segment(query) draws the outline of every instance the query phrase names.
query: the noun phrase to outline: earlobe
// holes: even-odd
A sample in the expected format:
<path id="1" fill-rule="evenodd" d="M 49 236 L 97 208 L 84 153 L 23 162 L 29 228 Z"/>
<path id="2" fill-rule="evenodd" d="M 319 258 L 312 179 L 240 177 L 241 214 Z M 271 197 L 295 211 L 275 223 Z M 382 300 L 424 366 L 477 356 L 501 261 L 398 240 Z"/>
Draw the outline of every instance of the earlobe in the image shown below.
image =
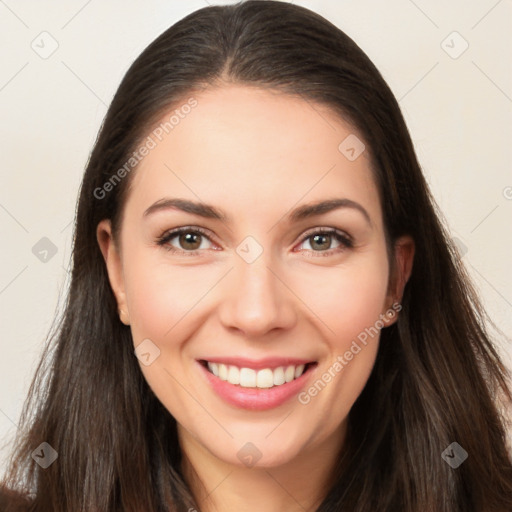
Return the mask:
<path id="1" fill-rule="evenodd" d="M 388 311 L 396 304 L 401 303 L 405 287 L 411 275 L 413 266 L 415 247 L 414 241 L 410 235 L 405 235 L 397 239 L 394 245 L 394 272 L 390 279 L 390 284 L 389 288 L 387 305 Z M 397 315 L 393 313 L 393 320 L 388 323 L 389 326 L 396 321 Z"/>
<path id="2" fill-rule="evenodd" d="M 126 325 L 130 325 L 129 320 L 129 315 L 125 292 L 121 258 L 113 238 L 110 219 L 104 219 L 98 224 L 96 232 L 97 241 L 103 256 L 106 266 L 110 284 L 116 299 L 121 322 Z"/>

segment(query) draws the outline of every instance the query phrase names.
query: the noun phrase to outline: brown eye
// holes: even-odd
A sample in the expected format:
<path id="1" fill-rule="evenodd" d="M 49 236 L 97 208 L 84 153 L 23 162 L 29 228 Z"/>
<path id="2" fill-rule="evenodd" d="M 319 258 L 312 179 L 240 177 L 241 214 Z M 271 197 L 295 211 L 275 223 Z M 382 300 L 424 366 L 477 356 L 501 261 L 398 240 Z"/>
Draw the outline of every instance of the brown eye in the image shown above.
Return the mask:
<path id="1" fill-rule="evenodd" d="M 202 247 L 204 241 L 208 241 L 211 242 L 206 232 L 199 228 L 190 228 L 184 227 L 167 232 L 157 239 L 157 244 L 172 252 L 179 253 L 186 255 L 194 255 L 203 249 L 208 249 L 208 246 Z"/>
<path id="2" fill-rule="evenodd" d="M 310 244 L 313 249 L 317 248 L 321 250 L 329 249 L 331 244 L 332 239 L 331 235 L 321 234 L 317 234 L 310 237 L 310 238 L 313 242 Z"/>
<path id="3" fill-rule="evenodd" d="M 301 245 L 309 242 L 311 249 L 305 248 L 310 252 L 323 256 L 342 251 L 349 248 L 353 247 L 353 241 L 348 235 L 335 229 L 331 228 L 332 229 L 325 229 L 308 234 L 304 237 Z M 334 240 L 338 245 L 335 247 L 331 247 Z"/>
<path id="4" fill-rule="evenodd" d="M 184 234 L 180 234 L 178 238 L 180 246 L 185 249 L 191 250 L 195 250 L 199 248 L 201 244 L 201 239 L 202 235 L 197 233 L 189 232 Z"/>

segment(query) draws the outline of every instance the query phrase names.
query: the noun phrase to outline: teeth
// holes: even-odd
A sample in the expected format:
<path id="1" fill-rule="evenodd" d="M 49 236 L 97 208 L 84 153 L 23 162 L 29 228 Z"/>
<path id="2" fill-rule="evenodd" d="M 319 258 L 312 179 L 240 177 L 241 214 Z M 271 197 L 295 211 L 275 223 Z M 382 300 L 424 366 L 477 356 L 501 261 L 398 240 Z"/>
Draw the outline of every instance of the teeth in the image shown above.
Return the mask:
<path id="1" fill-rule="evenodd" d="M 280 385 L 285 383 L 285 376 L 283 367 L 278 367 L 280 368 L 276 368 L 273 372 L 273 384 L 276 385 Z"/>
<path id="2" fill-rule="evenodd" d="M 208 363 L 208 366 L 210 370 L 215 376 L 219 376 L 219 371 L 218 364 L 216 363 Z"/>
<path id="3" fill-rule="evenodd" d="M 269 388 L 273 386 L 273 371 L 270 369 L 262 369 L 257 372 L 256 383 L 256 387 L 261 388 Z"/>
<path id="4" fill-rule="evenodd" d="M 287 383 L 292 381 L 294 378 L 295 373 L 295 369 L 294 366 L 288 366 L 285 371 L 284 373 L 285 377 L 285 380 Z"/>
<path id="5" fill-rule="evenodd" d="M 256 371 L 252 369 L 248 368 L 241 368 L 239 372 L 240 374 L 240 385 L 243 387 L 256 387 L 257 377 Z"/>
<path id="6" fill-rule="evenodd" d="M 211 373 L 223 380 L 235 385 L 239 385 L 243 387 L 269 388 L 287 383 L 299 377 L 303 374 L 305 367 L 304 363 L 296 366 L 292 365 L 285 367 L 282 366 L 274 369 L 267 368 L 259 370 L 255 370 L 250 368 L 239 368 L 235 366 L 218 363 L 208 362 L 207 365 Z"/>
<path id="7" fill-rule="evenodd" d="M 234 366 L 229 366 L 228 370 L 227 379 L 230 383 L 236 384 L 240 384 L 241 376 L 240 377 L 240 372 L 238 368 Z"/>
<path id="8" fill-rule="evenodd" d="M 223 380 L 227 380 L 228 374 L 227 368 L 226 365 L 222 364 L 219 364 L 218 367 L 219 374 L 218 377 Z"/>

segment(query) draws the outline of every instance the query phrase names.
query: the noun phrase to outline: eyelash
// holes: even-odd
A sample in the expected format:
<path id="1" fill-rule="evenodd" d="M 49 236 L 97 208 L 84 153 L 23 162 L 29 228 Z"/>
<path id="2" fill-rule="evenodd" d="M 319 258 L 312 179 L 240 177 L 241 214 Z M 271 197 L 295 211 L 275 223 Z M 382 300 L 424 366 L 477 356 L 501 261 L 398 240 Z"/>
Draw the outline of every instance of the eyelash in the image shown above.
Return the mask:
<path id="1" fill-rule="evenodd" d="M 317 253 L 317 256 L 328 256 L 354 247 L 353 239 L 343 232 L 333 228 L 320 228 L 315 231 L 306 232 L 298 245 L 302 245 L 306 240 L 316 235 L 334 235 L 334 237 L 342 246 L 324 251 L 307 250 L 310 252 Z M 164 249 L 173 253 L 181 253 L 187 256 L 195 256 L 203 250 L 199 249 L 191 251 L 187 251 L 175 248 L 168 243 L 182 233 L 190 233 L 199 234 L 211 241 L 207 231 L 198 227 L 187 226 L 179 228 L 166 232 L 156 240 L 157 245 L 163 247 Z"/>

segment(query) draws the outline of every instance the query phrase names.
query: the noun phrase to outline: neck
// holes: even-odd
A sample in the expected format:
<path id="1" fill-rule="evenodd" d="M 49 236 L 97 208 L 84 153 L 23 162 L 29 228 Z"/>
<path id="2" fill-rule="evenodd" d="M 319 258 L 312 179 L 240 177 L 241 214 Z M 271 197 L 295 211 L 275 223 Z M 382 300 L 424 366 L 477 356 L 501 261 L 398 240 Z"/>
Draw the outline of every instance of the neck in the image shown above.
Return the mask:
<path id="1" fill-rule="evenodd" d="M 242 512 L 253 512 L 264 510 L 268 512 L 314 512 L 325 497 L 336 476 L 334 471 L 346 434 L 346 421 L 331 436 L 300 451 L 298 456 L 281 465 L 272 467 L 247 467 L 231 464 L 216 457 L 186 431 L 178 426 L 183 454 L 183 473 L 196 501 L 202 512 L 222 512 L 228 510 L 238 510 Z"/>

